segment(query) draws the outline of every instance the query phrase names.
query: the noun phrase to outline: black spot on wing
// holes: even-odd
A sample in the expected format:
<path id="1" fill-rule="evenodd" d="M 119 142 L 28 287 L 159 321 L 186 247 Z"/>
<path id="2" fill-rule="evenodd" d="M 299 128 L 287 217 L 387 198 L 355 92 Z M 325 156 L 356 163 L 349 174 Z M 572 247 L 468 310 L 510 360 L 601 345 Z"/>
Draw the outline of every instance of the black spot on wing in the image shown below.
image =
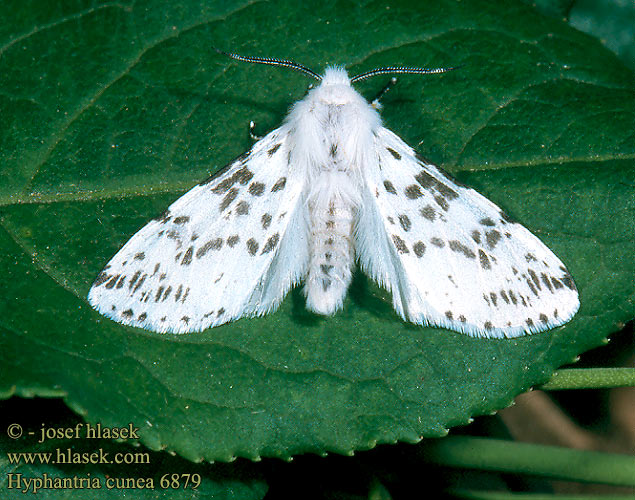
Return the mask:
<path id="1" fill-rule="evenodd" d="M 105 288 L 110 289 L 114 288 L 120 276 L 120 274 L 116 274 L 118 275 L 113 275 L 111 279 L 106 283 Z"/>
<path id="2" fill-rule="evenodd" d="M 236 205 L 236 211 L 237 215 L 248 215 L 249 213 L 249 205 L 246 201 L 242 200 Z"/>
<path id="3" fill-rule="evenodd" d="M 176 224 L 184 224 L 190 221 L 190 217 L 188 216 L 178 216 L 173 219 L 173 223 Z"/>
<path id="4" fill-rule="evenodd" d="M 541 285 L 537 275 L 533 269 L 528 269 L 528 272 L 530 276 L 533 283 L 538 290 L 542 290 Z"/>
<path id="5" fill-rule="evenodd" d="M 562 283 L 568 288 L 574 291 L 576 291 L 577 290 L 572 278 L 567 269 L 561 266 L 560 267 L 561 271 L 563 271 L 563 274 L 560 279 L 561 279 Z"/>
<path id="6" fill-rule="evenodd" d="M 110 274 L 109 276 L 106 272 L 102 271 L 97 277 L 93 283 L 92 285 L 93 287 L 97 287 L 101 285 L 110 279 Z M 140 273 L 138 270 L 136 274 L 137 278 Z"/>
<path id="7" fill-rule="evenodd" d="M 434 200 L 444 211 L 448 211 L 449 209 L 449 204 L 445 198 L 439 195 L 434 195 Z"/>
<path id="8" fill-rule="evenodd" d="M 261 218 L 261 222 L 263 229 L 267 229 L 269 227 L 272 220 L 272 216 L 268 213 L 264 213 Z"/>
<path id="9" fill-rule="evenodd" d="M 278 179 L 271 189 L 271 192 L 276 192 L 285 188 L 286 182 L 286 177 L 280 177 L 282 178 Z"/>
<path id="10" fill-rule="evenodd" d="M 223 179 L 210 190 L 216 194 L 222 194 L 226 192 L 237 183 L 245 185 L 250 181 L 254 174 L 245 166 L 237 170 L 231 175 Z M 200 185 L 205 185 L 211 182 L 226 173 L 224 168 L 222 171 L 214 175 L 202 183 Z M 229 165 L 233 167 L 233 164 Z"/>
<path id="11" fill-rule="evenodd" d="M 436 189 L 439 194 L 448 200 L 453 200 L 459 197 L 458 193 L 449 186 L 437 180 L 437 184 L 434 185 Z"/>
<path id="12" fill-rule="evenodd" d="M 482 268 L 486 270 L 490 270 L 491 269 L 491 265 L 489 259 L 483 250 L 479 249 L 478 252 L 480 264 Z"/>
<path id="13" fill-rule="evenodd" d="M 250 255 L 254 255 L 257 253 L 259 246 L 258 242 L 255 239 L 251 238 L 246 242 L 247 249 Z"/>
<path id="14" fill-rule="evenodd" d="M 270 157 L 274 155 L 279 149 L 281 147 L 281 143 L 278 143 L 271 147 L 267 152 L 268 156 Z"/>
<path id="15" fill-rule="evenodd" d="M 539 296 L 538 291 L 534 285 L 534 283 L 529 279 L 531 278 L 526 278 L 526 282 L 528 286 L 532 292 L 535 296 Z"/>
<path id="16" fill-rule="evenodd" d="M 215 172 L 206 179 L 199 184 L 199 186 L 205 186 L 222 177 L 233 167 L 237 166 L 239 164 L 244 165 L 245 161 L 252 151 L 247 151 L 235 158 L 217 172 Z M 226 188 L 229 189 L 231 185 Z"/>
<path id="17" fill-rule="evenodd" d="M 453 200 L 459 197 L 458 193 L 454 189 L 444 182 L 439 180 L 424 169 L 415 176 L 415 180 L 425 189 L 431 192 L 436 192 L 438 196 L 442 198 L 447 203 L 448 200 Z M 451 182 L 448 178 L 448 182 Z"/>
<path id="18" fill-rule="evenodd" d="M 415 180 L 425 189 L 428 190 L 434 186 L 437 181 L 434 177 L 429 174 L 426 170 L 422 170 L 415 176 Z"/>
<path id="19" fill-rule="evenodd" d="M 404 231 L 408 232 L 411 228 L 412 224 L 408 216 L 404 214 L 400 214 L 398 217 L 400 223 Z"/>
<path id="20" fill-rule="evenodd" d="M 486 241 L 490 249 L 493 249 L 499 241 L 501 239 L 501 235 L 499 231 L 496 230 L 486 231 Z"/>
<path id="21" fill-rule="evenodd" d="M 185 253 L 182 260 L 181 261 L 181 265 L 190 265 L 192 261 L 193 254 L 193 250 L 194 250 L 193 246 L 190 246 Z"/>
<path id="22" fill-rule="evenodd" d="M 141 271 L 136 271 L 131 280 L 128 286 L 129 290 L 132 290 L 134 286 L 141 274 Z"/>
<path id="23" fill-rule="evenodd" d="M 409 253 L 409 251 L 404 240 L 402 239 L 397 235 L 392 235 L 392 238 L 395 246 L 398 252 L 403 254 L 408 253 Z"/>
<path id="24" fill-rule="evenodd" d="M 416 256 L 420 258 L 424 255 L 426 247 L 424 243 L 421 241 L 417 241 L 413 246 L 413 250 Z"/>
<path id="25" fill-rule="evenodd" d="M 264 193 L 265 187 L 266 186 L 262 183 L 258 182 L 254 182 L 249 186 L 248 190 L 251 195 L 256 196 L 260 196 Z"/>
<path id="26" fill-rule="evenodd" d="M 420 215 L 430 221 L 434 221 L 436 217 L 436 210 L 431 205 L 427 205 L 420 209 Z"/>
<path id="27" fill-rule="evenodd" d="M 278 243 L 280 238 L 279 233 L 275 233 L 274 235 L 269 238 L 268 239 L 263 247 L 262 252 L 261 250 L 261 255 L 264 254 L 268 253 L 276 247 Z M 257 251 L 257 246 L 256 249 Z"/>
<path id="28" fill-rule="evenodd" d="M 476 254 L 472 250 L 462 243 L 456 240 L 452 240 L 448 242 L 450 250 L 462 254 L 466 257 L 472 259 L 476 258 Z"/>
<path id="29" fill-rule="evenodd" d="M 383 183 L 386 191 L 389 193 L 397 195 L 397 192 L 394 186 L 390 181 L 386 180 Z"/>
<path id="30" fill-rule="evenodd" d="M 170 209 L 166 210 L 156 218 L 154 220 L 158 221 L 159 223 L 164 224 L 168 222 L 171 218 L 172 217 L 169 210 Z"/>
<path id="31" fill-rule="evenodd" d="M 216 238 L 208 241 L 200 247 L 198 249 L 196 252 L 196 258 L 200 258 L 207 254 L 211 250 L 221 250 L 223 243 L 223 238 Z"/>
<path id="32" fill-rule="evenodd" d="M 218 209 L 222 212 L 234 201 L 238 194 L 238 189 L 234 187 L 232 187 L 225 195 Z"/>
<path id="33" fill-rule="evenodd" d="M 386 147 L 387 151 L 397 160 L 401 160 L 401 156 L 398 152 L 393 149 L 389 147 Z"/>
<path id="34" fill-rule="evenodd" d="M 404 191 L 407 198 L 412 199 L 416 199 L 422 196 L 421 188 L 417 185 L 413 184 L 408 186 L 407 186 Z"/>
<path id="35" fill-rule="evenodd" d="M 564 286 L 561 281 L 554 277 L 551 277 L 551 281 L 553 286 L 556 290 L 564 288 Z"/>

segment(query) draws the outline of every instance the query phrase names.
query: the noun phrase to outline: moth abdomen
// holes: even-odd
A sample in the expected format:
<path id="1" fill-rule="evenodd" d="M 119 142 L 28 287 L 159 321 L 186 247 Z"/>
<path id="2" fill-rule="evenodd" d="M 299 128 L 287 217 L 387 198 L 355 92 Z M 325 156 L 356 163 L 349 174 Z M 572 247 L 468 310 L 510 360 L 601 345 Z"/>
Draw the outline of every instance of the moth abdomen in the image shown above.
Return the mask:
<path id="1" fill-rule="evenodd" d="M 310 259 L 309 268 L 305 284 L 305 292 L 307 299 L 307 309 L 320 314 L 332 314 L 341 308 L 352 276 L 352 267 L 354 262 L 353 227 L 355 209 L 352 203 L 339 197 L 335 197 L 327 202 L 320 202 L 309 205 L 310 226 Z"/>

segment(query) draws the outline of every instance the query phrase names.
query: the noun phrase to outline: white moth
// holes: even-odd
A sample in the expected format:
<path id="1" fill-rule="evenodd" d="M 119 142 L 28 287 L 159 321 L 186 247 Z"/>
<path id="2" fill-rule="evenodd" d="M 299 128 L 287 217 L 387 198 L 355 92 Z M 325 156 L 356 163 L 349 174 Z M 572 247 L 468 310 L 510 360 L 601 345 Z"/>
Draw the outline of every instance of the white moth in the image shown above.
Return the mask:
<path id="1" fill-rule="evenodd" d="M 350 78 L 343 68 L 329 67 L 322 76 L 292 61 L 227 54 L 235 59 L 288 67 L 307 73 L 321 83 L 293 106 L 283 125 L 255 143 L 252 149 L 175 201 L 165 213 L 138 231 L 109 262 L 90 288 L 88 300 L 96 310 L 118 322 L 160 332 L 181 333 L 199 331 L 246 316 L 260 316 L 275 310 L 291 288 L 303 281 L 307 309 L 319 314 L 332 315 L 342 307 L 356 259 L 363 271 L 392 294 L 393 307 L 402 318 L 416 324 L 437 326 L 480 337 L 513 337 L 545 330 L 567 322 L 579 308 L 577 289 L 564 265 L 540 240 L 471 188 L 462 186 L 418 154 L 391 131 L 383 127 L 378 113 L 350 84 L 381 73 L 438 73 L 446 69 L 382 68 Z"/>

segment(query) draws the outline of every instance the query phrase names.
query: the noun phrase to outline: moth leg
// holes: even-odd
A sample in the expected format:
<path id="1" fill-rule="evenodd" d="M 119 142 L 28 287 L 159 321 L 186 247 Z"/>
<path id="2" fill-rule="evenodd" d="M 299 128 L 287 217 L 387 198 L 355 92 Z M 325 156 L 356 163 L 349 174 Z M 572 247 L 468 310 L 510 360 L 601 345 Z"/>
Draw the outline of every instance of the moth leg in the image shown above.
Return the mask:
<path id="1" fill-rule="evenodd" d="M 254 121 L 250 121 L 249 126 L 249 135 L 250 137 L 253 141 L 257 141 L 261 140 L 264 136 L 257 135 L 254 133 L 255 129 L 255 123 Z"/>
<path id="2" fill-rule="evenodd" d="M 380 110 L 382 107 L 380 100 L 383 96 L 386 93 L 395 85 L 397 81 L 397 77 L 392 77 L 387 84 L 383 87 L 372 101 L 371 106 L 376 110 Z"/>

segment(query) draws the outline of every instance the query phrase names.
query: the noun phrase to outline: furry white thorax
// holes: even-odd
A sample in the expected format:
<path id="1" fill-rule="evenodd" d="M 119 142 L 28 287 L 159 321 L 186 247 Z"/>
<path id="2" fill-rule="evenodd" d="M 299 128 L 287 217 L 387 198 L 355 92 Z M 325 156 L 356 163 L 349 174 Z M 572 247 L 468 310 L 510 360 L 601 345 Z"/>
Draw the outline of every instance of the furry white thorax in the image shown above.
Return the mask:
<path id="1" fill-rule="evenodd" d="M 331 314 L 341 308 L 350 282 L 355 258 L 354 228 L 361 201 L 360 195 L 363 189 L 363 166 L 367 164 L 374 150 L 374 135 L 381 126 L 380 116 L 357 91 L 352 88 L 346 70 L 338 67 L 328 67 L 319 86 L 311 90 L 305 98 L 294 105 L 287 119 L 287 124 L 290 128 L 291 162 L 303 173 L 309 220 L 309 266 L 304 288 L 308 309 L 321 314 Z"/>

